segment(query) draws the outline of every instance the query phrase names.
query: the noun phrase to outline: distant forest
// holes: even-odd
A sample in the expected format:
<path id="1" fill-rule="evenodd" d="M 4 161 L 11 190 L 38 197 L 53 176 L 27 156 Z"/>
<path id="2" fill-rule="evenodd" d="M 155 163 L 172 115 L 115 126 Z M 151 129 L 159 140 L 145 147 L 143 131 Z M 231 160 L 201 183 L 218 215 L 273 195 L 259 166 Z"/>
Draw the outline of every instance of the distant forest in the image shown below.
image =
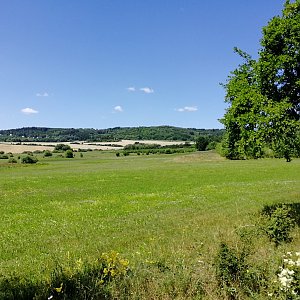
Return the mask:
<path id="1" fill-rule="evenodd" d="M 116 142 L 124 139 L 131 140 L 161 140 L 184 141 L 193 141 L 200 136 L 206 136 L 209 140 L 218 142 L 221 141 L 224 131 L 223 129 L 207 129 L 185 128 L 166 126 L 152 126 L 150 127 L 118 127 L 105 129 L 73 128 L 58 128 L 36 127 L 27 127 L 16 129 L 0 130 L 0 142 L 63 142 L 83 141 L 92 142 Z"/>

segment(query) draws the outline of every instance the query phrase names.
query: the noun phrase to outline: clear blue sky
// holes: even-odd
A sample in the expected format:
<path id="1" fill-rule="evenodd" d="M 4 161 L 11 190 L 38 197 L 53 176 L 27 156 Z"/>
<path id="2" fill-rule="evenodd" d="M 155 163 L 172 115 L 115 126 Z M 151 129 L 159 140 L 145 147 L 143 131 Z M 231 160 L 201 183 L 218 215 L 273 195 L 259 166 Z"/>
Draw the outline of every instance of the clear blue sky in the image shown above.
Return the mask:
<path id="1" fill-rule="evenodd" d="M 167 125 L 201 128 L 223 128 L 217 120 L 223 116 L 226 106 L 224 102 L 224 91 L 219 83 L 225 81 L 230 72 L 241 62 L 238 56 L 232 52 L 234 45 L 256 57 L 262 28 L 272 17 L 281 13 L 284 0 L 218 0 L 212 1 L 190 0 L 5 0 L 0 1 L 0 129 L 17 128 L 31 126 L 89 128 L 105 128 L 109 127 Z"/>

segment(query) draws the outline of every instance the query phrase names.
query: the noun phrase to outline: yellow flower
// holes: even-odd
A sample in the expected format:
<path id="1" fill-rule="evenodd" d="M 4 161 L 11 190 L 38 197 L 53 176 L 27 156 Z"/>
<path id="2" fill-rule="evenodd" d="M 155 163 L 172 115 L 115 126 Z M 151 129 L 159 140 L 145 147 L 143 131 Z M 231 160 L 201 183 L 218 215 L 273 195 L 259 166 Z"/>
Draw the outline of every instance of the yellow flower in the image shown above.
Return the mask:
<path id="1" fill-rule="evenodd" d="M 61 293 L 62 292 L 63 284 L 62 282 L 59 288 L 54 288 L 56 292 Z"/>

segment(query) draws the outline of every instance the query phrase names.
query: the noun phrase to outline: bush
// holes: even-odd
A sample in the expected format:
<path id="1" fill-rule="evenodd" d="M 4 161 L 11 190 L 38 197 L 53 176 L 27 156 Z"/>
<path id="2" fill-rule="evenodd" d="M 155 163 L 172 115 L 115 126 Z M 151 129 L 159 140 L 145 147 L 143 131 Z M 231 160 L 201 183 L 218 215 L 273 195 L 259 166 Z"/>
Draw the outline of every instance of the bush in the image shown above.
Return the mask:
<path id="1" fill-rule="evenodd" d="M 0 159 L 8 159 L 9 158 L 7 154 L 2 154 L 1 156 L 0 154 Z"/>
<path id="2" fill-rule="evenodd" d="M 237 253 L 229 248 L 227 244 L 221 242 L 220 246 L 216 261 L 216 273 L 219 284 L 222 287 L 230 286 L 235 282 L 236 282 L 239 276 L 239 273 L 243 270 L 244 266 L 244 257 L 239 257 Z"/>
<path id="3" fill-rule="evenodd" d="M 291 209 L 285 205 L 281 205 L 279 206 L 271 206 L 273 207 L 268 206 L 264 207 L 262 213 L 265 218 L 263 221 L 261 226 L 263 230 L 267 235 L 271 241 L 275 243 L 276 246 L 283 242 L 290 242 L 291 240 L 290 234 L 295 225 L 295 221 L 291 215 Z"/>
<path id="4" fill-rule="evenodd" d="M 68 150 L 72 150 L 72 149 L 69 145 L 63 144 L 57 144 L 54 149 L 54 152 L 64 152 Z"/>
<path id="5" fill-rule="evenodd" d="M 67 150 L 65 153 L 65 157 L 68 158 L 73 158 L 74 156 L 73 151 L 71 150 Z"/>
<path id="6" fill-rule="evenodd" d="M 17 163 L 17 160 L 15 158 L 11 157 L 8 161 L 8 163 Z"/>
<path id="7" fill-rule="evenodd" d="M 22 155 L 23 154 L 26 154 L 32 156 L 33 156 L 33 152 L 31 151 L 23 151 Z"/>
<path id="8" fill-rule="evenodd" d="M 214 150 L 216 148 L 217 142 L 215 141 L 210 142 L 206 147 L 206 150 Z"/>
<path id="9" fill-rule="evenodd" d="M 22 157 L 21 162 L 24 164 L 34 164 L 38 162 L 38 159 L 37 158 L 30 155 L 26 155 L 28 156 Z"/>
<path id="10" fill-rule="evenodd" d="M 227 247 L 229 246 L 225 243 L 221 243 L 216 259 L 216 275 L 219 285 L 225 292 L 230 299 L 244 299 L 246 295 L 252 295 L 252 297 L 254 293 L 259 293 L 262 288 L 265 288 L 267 280 L 265 270 L 258 267 L 254 268 L 247 261 L 250 254 L 250 250 L 248 249 L 247 245 L 243 244 L 241 251 Z"/>
<path id="11" fill-rule="evenodd" d="M 204 136 L 200 136 L 196 139 L 195 144 L 195 146 L 198 151 L 205 151 L 207 146 L 208 146 L 209 142 L 208 138 Z"/>
<path id="12" fill-rule="evenodd" d="M 44 157 L 51 157 L 52 156 L 52 152 L 48 150 L 45 150 L 44 153 Z"/>

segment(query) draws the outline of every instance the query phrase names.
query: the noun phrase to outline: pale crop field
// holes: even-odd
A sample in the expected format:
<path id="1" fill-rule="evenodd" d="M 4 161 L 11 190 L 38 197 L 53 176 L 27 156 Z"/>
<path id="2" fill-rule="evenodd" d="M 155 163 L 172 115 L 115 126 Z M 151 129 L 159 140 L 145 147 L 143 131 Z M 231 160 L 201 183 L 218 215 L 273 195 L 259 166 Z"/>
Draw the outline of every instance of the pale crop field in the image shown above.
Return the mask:
<path id="1" fill-rule="evenodd" d="M 220 242 L 225 241 L 237 246 L 238 240 L 236 232 L 240 229 L 254 226 L 257 215 L 264 205 L 278 203 L 300 203 L 300 159 L 295 159 L 290 163 L 277 159 L 267 159 L 243 161 L 227 161 L 214 152 L 183 154 L 116 157 L 114 152 L 95 151 L 84 153 L 82 158 L 77 152 L 73 159 L 55 157 L 45 158 L 40 155 L 37 165 L 10 164 L 0 161 L 0 207 L 1 211 L 0 226 L 0 274 L 39 278 L 47 278 L 57 263 L 65 265 L 70 258 L 94 261 L 103 252 L 114 250 L 120 253 L 129 260 L 132 269 L 139 275 L 134 281 L 136 286 L 132 288 L 132 298 L 147 299 L 147 291 L 154 295 L 151 299 L 173 299 L 168 290 L 173 283 L 178 290 L 178 298 L 185 299 L 200 279 L 204 287 L 206 297 L 211 299 L 215 298 L 214 261 Z M 299 251 L 300 236 L 298 226 L 293 232 L 293 241 L 276 248 L 262 236 L 258 236 L 253 250 L 258 254 L 253 256 L 253 261 L 268 260 L 276 263 L 285 251 Z M 141 278 L 148 277 L 147 285 Z M 157 266 L 156 271 L 148 269 Z"/>

